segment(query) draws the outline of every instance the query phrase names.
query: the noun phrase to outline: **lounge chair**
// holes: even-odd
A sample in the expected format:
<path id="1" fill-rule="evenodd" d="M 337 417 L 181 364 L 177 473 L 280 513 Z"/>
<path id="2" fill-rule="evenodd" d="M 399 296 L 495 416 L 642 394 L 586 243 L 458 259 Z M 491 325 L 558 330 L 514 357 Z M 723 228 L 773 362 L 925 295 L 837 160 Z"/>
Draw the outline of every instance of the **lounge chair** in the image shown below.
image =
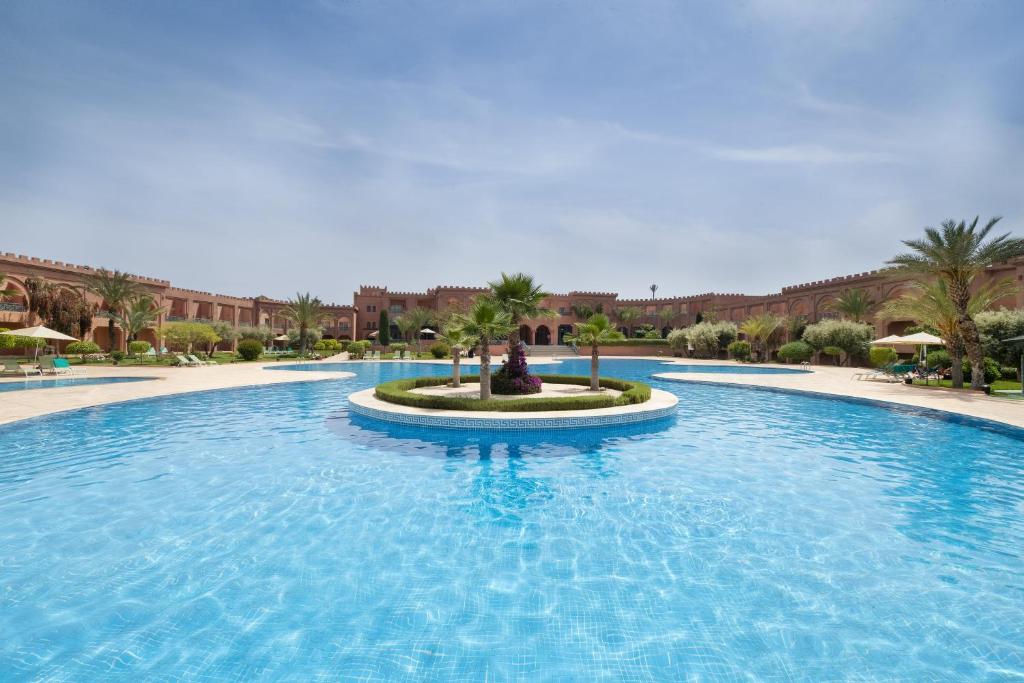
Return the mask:
<path id="1" fill-rule="evenodd" d="M 195 364 L 199 366 L 210 366 L 218 364 L 213 361 L 205 361 L 199 358 L 193 354 L 186 354 L 186 357 Z"/>
<path id="2" fill-rule="evenodd" d="M 62 375 L 83 376 L 85 375 L 85 369 L 75 368 L 72 367 L 67 359 L 63 358 L 55 358 L 53 361 L 54 374 Z"/>
<path id="3" fill-rule="evenodd" d="M 198 364 L 179 354 L 175 354 L 175 358 L 177 359 L 177 367 L 197 367 Z"/>
<path id="4" fill-rule="evenodd" d="M 375 350 L 372 354 L 372 360 L 379 361 L 381 358 L 381 354 L 379 350 Z"/>
<path id="5" fill-rule="evenodd" d="M 412 352 L 408 351 L 405 351 L 403 356 L 404 360 L 409 360 L 409 361 L 414 360 L 412 353 Z"/>
<path id="6" fill-rule="evenodd" d="M 54 366 L 54 357 L 47 355 L 45 356 L 40 356 L 38 360 L 38 369 L 40 374 L 58 374 Z"/>
<path id="7" fill-rule="evenodd" d="M 15 377 L 19 376 L 24 377 L 41 374 L 41 371 L 35 368 L 26 368 L 22 366 L 14 359 L 4 359 L 3 364 L 3 368 L 0 372 L 0 376 L 7 377 Z"/>
<path id="8" fill-rule="evenodd" d="M 395 351 L 393 355 L 393 359 L 396 360 L 402 360 L 403 355 L 401 351 Z"/>

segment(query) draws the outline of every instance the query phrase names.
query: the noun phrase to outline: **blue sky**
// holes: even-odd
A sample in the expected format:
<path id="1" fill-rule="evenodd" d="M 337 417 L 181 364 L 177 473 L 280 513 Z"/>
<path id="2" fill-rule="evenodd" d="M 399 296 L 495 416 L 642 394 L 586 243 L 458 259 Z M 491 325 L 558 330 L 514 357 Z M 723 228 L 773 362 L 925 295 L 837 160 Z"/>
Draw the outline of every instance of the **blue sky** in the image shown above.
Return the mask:
<path id="1" fill-rule="evenodd" d="M 785 285 L 877 267 L 924 226 L 951 217 L 999 214 L 1019 235 L 1024 208 L 1024 2 L 921 2 L 529 2 L 57 2 L 20 0 L 0 5 L 0 250 L 130 270 L 190 287 L 241 295 L 285 296 L 299 289 L 344 303 L 360 283 L 418 290 L 435 284 L 480 283 L 503 269 L 532 271 L 551 290 L 600 289 L 641 297 L 653 281 L 666 296 L 712 291 L 772 292 Z"/>

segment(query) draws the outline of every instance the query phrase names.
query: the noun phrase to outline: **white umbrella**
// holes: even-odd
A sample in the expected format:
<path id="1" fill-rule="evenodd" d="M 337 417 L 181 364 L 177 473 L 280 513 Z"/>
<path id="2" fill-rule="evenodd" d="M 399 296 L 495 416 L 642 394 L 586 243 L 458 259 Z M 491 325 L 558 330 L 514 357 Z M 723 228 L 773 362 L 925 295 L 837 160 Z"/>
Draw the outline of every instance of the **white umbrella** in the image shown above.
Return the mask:
<path id="1" fill-rule="evenodd" d="M 27 337 L 31 338 L 58 341 L 78 341 L 78 339 L 43 326 L 32 327 L 10 330 L 0 333 L 5 335 Z M 38 357 L 38 347 L 36 347 L 34 357 Z"/>
<path id="2" fill-rule="evenodd" d="M 420 330 L 420 335 L 433 335 L 438 334 L 433 330 L 428 327 L 424 328 Z"/>
<path id="3" fill-rule="evenodd" d="M 379 333 L 376 331 L 372 332 L 367 335 L 369 338 L 375 338 L 377 337 Z"/>
<path id="4" fill-rule="evenodd" d="M 274 338 L 273 341 L 281 341 L 286 342 L 290 341 L 290 337 L 286 334 L 282 334 Z"/>
<path id="5" fill-rule="evenodd" d="M 869 342 L 872 345 L 891 345 L 895 344 L 906 343 L 904 340 L 905 338 L 898 335 L 892 335 Z"/>
<path id="6" fill-rule="evenodd" d="M 926 358 L 928 345 L 934 345 L 944 346 L 945 344 L 943 340 L 936 336 L 925 332 L 919 332 L 914 334 L 903 337 L 903 343 L 918 345 L 922 346 L 921 358 L 922 362 Z"/>

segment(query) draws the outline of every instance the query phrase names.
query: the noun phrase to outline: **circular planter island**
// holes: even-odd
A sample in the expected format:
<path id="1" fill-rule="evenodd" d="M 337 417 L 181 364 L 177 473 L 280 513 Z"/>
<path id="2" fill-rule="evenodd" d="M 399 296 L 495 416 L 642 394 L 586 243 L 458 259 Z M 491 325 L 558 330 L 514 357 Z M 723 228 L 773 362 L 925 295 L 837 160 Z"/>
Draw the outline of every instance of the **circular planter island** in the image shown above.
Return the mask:
<path id="1" fill-rule="evenodd" d="M 589 378 L 563 375 L 539 375 L 543 382 L 542 392 L 536 394 L 507 396 L 494 395 L 487 402 L 479 399 L 479 378 L 475 376 L 464 377 L 460 388 L 451 387 L 451 377 L 425 377 L 397 380 L 349 395 L 350 410 L 358 415 L 388 422 L 418 426 L 461 429 L 509 430 L 602 427 L 631 424 L 670 417 L 675 413 L 678 400 L 671 393 L 654 389 L 640 382 L 600 378 L 601 392 L 589 391 Z"/>

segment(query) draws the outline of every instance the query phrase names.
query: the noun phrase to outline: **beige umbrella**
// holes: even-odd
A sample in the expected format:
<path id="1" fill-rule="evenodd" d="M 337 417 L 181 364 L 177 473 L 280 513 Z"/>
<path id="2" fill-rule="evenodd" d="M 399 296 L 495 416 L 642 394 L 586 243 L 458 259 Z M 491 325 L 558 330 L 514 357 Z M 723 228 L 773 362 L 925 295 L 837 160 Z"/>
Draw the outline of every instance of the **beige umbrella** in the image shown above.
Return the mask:
<path id="1" fill-rule="evenodd" d="M 273 341 L 281 341 L 286 342 L 290 341 L 290 337 L 286 334 L 282 334 L 274 338 Z"/>
<path id="2" fill-rule="evenodd" d="M 869 342 L 872 345 L 889 345 L 905 343 L 905 338 L 898 335 L 892 335 Z"/>
<path id="3" fill-rule="evenodd" d="M 921 357 L 922 362 L 926 359 L 928 345 L 937 346 L 944 346 L 945 344 L 941 338 L 926 332 L 920 332 L 903 337 L 902 343 L 918 345 L 922 346 Z"/>
<path id="4" fill-rule="evenodd" d="M 24 328 L 2 332 L 0 334 L 56 341 L 78 341 L 78 339 L 51 329 L 41 325 L 32 327 Z M 34 357 L 38 357 L 38 347 L 35 347 Z"/>

